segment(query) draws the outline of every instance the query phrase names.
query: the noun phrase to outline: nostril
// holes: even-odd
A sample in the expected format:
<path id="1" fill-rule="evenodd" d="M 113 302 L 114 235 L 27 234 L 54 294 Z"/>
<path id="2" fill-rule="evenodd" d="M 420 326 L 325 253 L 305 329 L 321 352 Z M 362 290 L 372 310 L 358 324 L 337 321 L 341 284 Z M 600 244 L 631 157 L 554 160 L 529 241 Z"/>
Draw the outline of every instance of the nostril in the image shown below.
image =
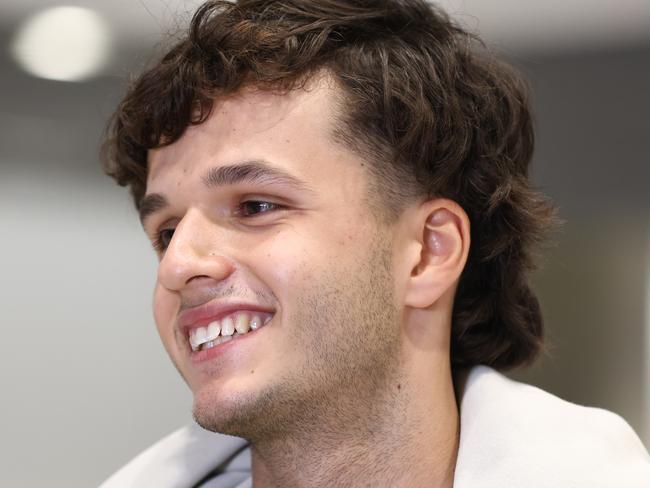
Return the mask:
<path id="1" fill-rule="evenodd" d="M 188 284 L 191 282 L 199 280 L 211 280 L 210 276 L 204 275 L 197 275 L 199 276 L 194 276 L 189 278 L 186 283 Z"/>

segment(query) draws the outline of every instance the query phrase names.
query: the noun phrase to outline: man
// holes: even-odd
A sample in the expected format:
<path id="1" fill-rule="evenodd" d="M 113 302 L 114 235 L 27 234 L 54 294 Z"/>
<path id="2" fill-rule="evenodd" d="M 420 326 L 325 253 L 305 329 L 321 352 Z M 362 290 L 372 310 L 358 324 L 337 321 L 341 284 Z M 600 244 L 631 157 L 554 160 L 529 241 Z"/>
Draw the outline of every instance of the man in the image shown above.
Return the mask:
<path id="1" fill-rule="evenodd" d="M 531 120 L 523 85 L 511 70 L 479 50 L 472 38 L 437 9 L 420 0 L 285 0 L 209 1 L 197 11 L 188 36 L 135 82 L 113 118 L 104 152 L 105 169 L 121 184 L 130 187 L 144 227 L 160 259 L 154 302 L 155 321 L 165 348 L 194 395 L 193 416 L 199 426 L 179 430 L 138 457 L 102 486 L 203 487 L 650 487 L 650 457 L 628 425 L 612 413 L 569 404 L 535 388 L 510 381 L 497 372 L 532 362 L 542 344 L 542 322 L 538 302 L 528 284 L 533 249 L 553 222 L 553 207 L 529 186 L 527 173 L 533 147 Z"/>

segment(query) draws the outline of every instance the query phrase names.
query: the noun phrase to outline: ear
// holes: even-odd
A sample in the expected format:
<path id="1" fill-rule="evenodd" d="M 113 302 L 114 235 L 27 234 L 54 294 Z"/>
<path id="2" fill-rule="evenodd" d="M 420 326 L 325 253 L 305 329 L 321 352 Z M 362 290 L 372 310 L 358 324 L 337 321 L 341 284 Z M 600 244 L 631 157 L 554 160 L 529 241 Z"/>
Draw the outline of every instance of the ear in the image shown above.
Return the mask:
<path id="1" fill-rule="evenodd" d="M 411 272 L 405 292 L 405 305 L 417 308 L 427 308 L 433 304 L 448 291 L 454 290 L 466 263 L 470 244 L 470 227 L 468 215 L 457 203 L 447 199 L 436 199 L 422 203 L 410 216 L 413 220 L 410 227 L 413 239 L 411 249 L 420 251 L 418 255 L 413 254 L 411 264 Z"/>

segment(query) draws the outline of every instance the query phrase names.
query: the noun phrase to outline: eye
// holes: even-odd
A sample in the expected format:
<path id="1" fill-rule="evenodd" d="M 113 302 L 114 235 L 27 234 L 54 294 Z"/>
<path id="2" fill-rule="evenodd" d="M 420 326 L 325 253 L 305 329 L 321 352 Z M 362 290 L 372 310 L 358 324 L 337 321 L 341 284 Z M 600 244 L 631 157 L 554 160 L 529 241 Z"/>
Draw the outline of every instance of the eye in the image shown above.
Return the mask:
<path id="1" fill-rule="evenodd" d="M 166 228 L 160 230 L 154 240 L 153 245 L 156 251 L 161 252 L 165 251 L 169 245 L 173 236 L 175 229 L 173 228 Z"/>
<path id="2" fill-rule="evenodd" d="M 284 208 L 282 205 L 271 202 L 265 201 L 256 201 L 252 200 L 250 201 L 246 201 L 239 204 L 239 207 L 237 212 L 239 216 L 244 217 L 252 217 L 261 214 L 266 213 Z"/>

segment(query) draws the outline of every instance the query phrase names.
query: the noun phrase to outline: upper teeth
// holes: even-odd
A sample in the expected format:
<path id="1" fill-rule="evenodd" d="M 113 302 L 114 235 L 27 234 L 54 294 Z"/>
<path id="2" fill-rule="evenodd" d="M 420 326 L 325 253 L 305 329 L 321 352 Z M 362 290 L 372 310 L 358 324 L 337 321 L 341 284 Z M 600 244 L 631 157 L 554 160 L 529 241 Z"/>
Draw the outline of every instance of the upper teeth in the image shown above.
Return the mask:
<path id="1" fill-rule="evenodd" d="M 238 312 L 227 316 L 218 321 L 214 321 L 204 327 L 193 328 L 190 332 L 190 344 L 193 351 L 197 351 L 204 344 L 216 341 L 220 338 L 219 343 L 228 338 L 232 338 L 233 334 L 240 335 L 247 333 L 251 330 L 255 330 L 266 324 L 271 318 L 270 314 L 253 313 L 243 312 Z"/>

